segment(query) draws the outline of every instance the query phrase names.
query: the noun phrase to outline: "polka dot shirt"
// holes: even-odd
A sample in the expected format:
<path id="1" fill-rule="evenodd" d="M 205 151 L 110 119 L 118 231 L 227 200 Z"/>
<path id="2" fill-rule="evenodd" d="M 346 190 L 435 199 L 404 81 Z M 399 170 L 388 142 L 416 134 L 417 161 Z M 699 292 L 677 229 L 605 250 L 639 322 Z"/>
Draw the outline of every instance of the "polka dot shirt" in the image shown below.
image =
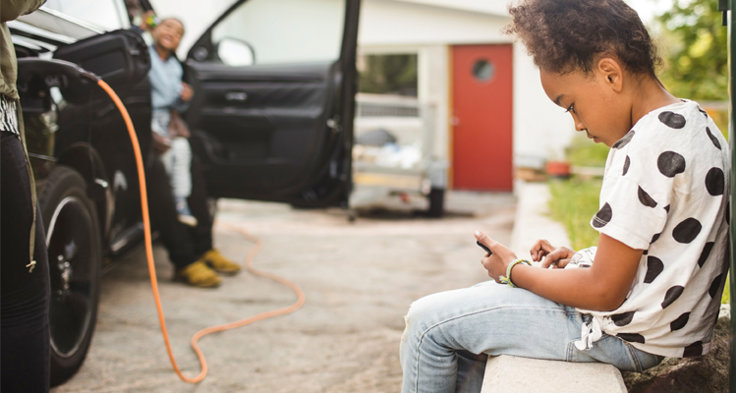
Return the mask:
<path id="1" fill-rule="evenodd" d="M 695 102 L 685 100 L 656 110 L 642 117 L 626 135 L 612 146 L 608 155 L 600 197 L 600 207 L 590 223 L 595 229 L 633 248 L 644 250 L 635 279 L 623 304 L 612 312 L 579 311 L 593 315 L 595 324 L 604 333 L 624 339 L 639 349 L 654 354 L 671 357 L 699 356 L 709 351 L 714 325 L 718 316 L 721 295 L 728 267 L 728 210 L 730 183 L 730 156 L 728 144 L 709 116 Z"/>

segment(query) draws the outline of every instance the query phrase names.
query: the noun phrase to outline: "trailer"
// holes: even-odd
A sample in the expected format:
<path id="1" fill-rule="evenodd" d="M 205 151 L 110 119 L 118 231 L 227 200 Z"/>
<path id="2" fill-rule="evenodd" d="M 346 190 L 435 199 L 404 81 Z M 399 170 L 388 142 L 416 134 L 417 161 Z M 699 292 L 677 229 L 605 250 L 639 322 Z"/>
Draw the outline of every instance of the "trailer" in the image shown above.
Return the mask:
<path id="1" fill-rule="evenodd" d="M 355 121 L 355 142 L 353 148 L 353 174 L 354 188 L 350 206 L 359 207 L 389 198 L 397 198 L 405 203 L 414 205 L 417 199 L 423 200 L 420 204 L 428 216 L 439 217 L 444 214 L 444 203 L 447 180 L 448 161 L 444 154 L 438 152 L 448 149 L 437 149 L 438 131 L 436 117 L 436 103 L 420 101 L 413 97 L 361 94 L 356 97 L 357 106 Z"/>

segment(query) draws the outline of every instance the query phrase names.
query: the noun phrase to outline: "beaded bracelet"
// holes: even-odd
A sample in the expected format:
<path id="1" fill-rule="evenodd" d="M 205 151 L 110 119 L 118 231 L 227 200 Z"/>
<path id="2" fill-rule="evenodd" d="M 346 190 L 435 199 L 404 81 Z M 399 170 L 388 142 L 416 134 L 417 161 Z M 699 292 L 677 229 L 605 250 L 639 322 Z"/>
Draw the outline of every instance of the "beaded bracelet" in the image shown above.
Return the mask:
<path id="1" fill-rule="evenodd" d="M 501 275 L 499 278 L 500 282 L 507 285 L 511 287 L 518 287 L 511 281 L 511 271 L 515 265 L 520 263 L 525 264 L 531 266 L 531 264 L 527 259 L 518 258 L 512 262 L 508 265 L 506 271 L 506 275 Z"/>

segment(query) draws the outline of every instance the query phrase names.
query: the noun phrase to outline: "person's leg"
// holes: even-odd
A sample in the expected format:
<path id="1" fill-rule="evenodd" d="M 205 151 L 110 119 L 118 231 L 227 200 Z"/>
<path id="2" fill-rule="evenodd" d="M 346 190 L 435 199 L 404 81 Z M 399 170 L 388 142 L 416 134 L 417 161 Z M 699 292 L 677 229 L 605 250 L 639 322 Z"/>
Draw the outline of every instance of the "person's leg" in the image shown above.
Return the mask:
<path id="1" fill-rule="evenodd" d="M 456 392 L 478 393 L 481 389 L 488 355 L 484 354 L 475 354 L 462 350 L 456 352 L 457 358 L 457 367 Z"/>
<path id="2" fill-rule="evenodd" d="M 191 164 L 191 169 L 192 191 L 189 200 L 191 210 L 198 222 L 198 225 L 192 229 L 192 236 L 194 240 L 194 250 L 206 264 L 219 273 L 229 275 L 237 274 L 241 270 L 241 266 L 227 258 L 214 248 L 213 243 L 213 236 L 212 229 L 214 220 L 210 212 L 207 189 L 201 164 L 194 155 Z"/>
<path id="3" fill-rule="evenodd" d="M 0 298 L 0 392 L 49 392 L 49 341 L 48 318 L 49 280 L 43 223 L 38 212 L 36 217 L 35 264 L 32 269 L 26 266 L 29 262 L 29 236 L 33 209 L 26 161 L 21 142 L 17 137 L 7 132 L 1 132 L 0 194 Z"/>
<path id="4" fill-rule="evenodd" d="M 488 281 L 473 287 L 434 294 L 420 299 L 413 303 L 406 317 L 406 328 L 401 343 L 400 356 L 404 375 L 402 391 L 406 393 L 413 392 L 478 392 L 482 382 L 482 373 L 478 372 L 484 361 L 482 356 L 475 358 L 480 364 L 474 364 L 472 355 L 506 355 L 580 362 L 604 361 L 622 369 L 642 369 L 658 363 L 661 358 L 636 351 L 628 344 L 618 338 L 606 336 L 597 343 L 592 350 L 583 352 L 576 349 L 573 342 L 579 339 L 584 316 L 573 308 L 560 305 L 522 289 L 514 288 Z M 457 361 L 460 353 L 462 361 Z"/>
<path id="5" fill-rule="evenodd" d="M 187 199 L 191 193 L 191 177 L 190 173 L 191 155 L 191 151 L 188 141 L 184 138 L 178 138 L 171 139 L 171 148 L 161 156 L 171 181 L 171 186 L 174 197 L 176 210 L 179 214 L 178 218 L 181 222 L 190 226 L 197 226 L 197 219 L 192 215 Z"/>
<path id="6" fill-rule="evenodd" d="M 179 137 L 172 140 L 170 154 L 172 157 L 170 161 L 170 165 L 167 169 L 171 175 L 173 193 L 176 199 L 187 199 L 191 194 L 192 187 L 191 180 L 191 162 L 192 156 L 188 139 Z"/>
<path id="7" fill-rule="evenodd" d="M 210 212 L 207 189 L 203 171 L 201 164 L 195 155 L 193 155 L 190 166 L 191 192 L 188 200 L 191 211 L 198 223 L 192 231 L 193 235 L 193 249 L 196 255 L 200 256 L 213 248 L 213 236 L 212 234 L 213 218 Z"/>
<path id="8" fill-rule="evenodd" d="M 178 218 L 179 214 L 176 210 L 168 175 L 161 161 L 157 157 L 152 157 L 147 168 L 146 179 L 149 202 L 149 209 L 152 225 L 158 232 L 161 240 L 168 252 L 169 258 L 176 270 L 176 278 L 189 284 L 201 287 L 213 287 L 219 285 L 221 280 L 203 261 L 199 260 L 200 254 L 195 253 L 193 245 L 193 234 L 190 228 L 181 223 Z"/>
<path id="9" fill-rule="evenodd" d="M 169 254 L 169 258 L 176 268 L 180 269 L 194 262 L 197 258 L 192 247 L 191 237 L 185 226 L 178 221 L 178 214 L 175 207 L 174 200 L 167 173 L 161 160 L 153 157 L 147 168 L 146 179 L 150 217 L 153 228 L 157 230 L 161 240 Z"/>

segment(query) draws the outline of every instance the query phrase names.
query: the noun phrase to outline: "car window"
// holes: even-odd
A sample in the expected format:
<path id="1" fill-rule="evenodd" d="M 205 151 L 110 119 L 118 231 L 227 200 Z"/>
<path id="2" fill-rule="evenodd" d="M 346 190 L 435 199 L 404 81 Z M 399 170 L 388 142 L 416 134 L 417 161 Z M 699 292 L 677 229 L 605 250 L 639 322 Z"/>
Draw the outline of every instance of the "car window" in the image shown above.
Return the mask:
<path id="1" fill-rule="evenodd" d="M 47 0 L 43 8 L 54 10 L 78 20 L 92 25 L 103 31 L 127 28 L 129 24 L 125 8 L 120 0 Z"/>
<path id="2" fill-rule="evenodd" d="M 217 50 L 221 54 L 220 60 L 229 65 L 274 64 L 326 61 L 333 61 L 339 57 L 342 40 L 345 6 L 345 0 L 283 0 L 278 2 L 271 0 L 250 0 L 231 13 L 212 30 L 213 44 L 227 46 L 228 50 Z"/>

